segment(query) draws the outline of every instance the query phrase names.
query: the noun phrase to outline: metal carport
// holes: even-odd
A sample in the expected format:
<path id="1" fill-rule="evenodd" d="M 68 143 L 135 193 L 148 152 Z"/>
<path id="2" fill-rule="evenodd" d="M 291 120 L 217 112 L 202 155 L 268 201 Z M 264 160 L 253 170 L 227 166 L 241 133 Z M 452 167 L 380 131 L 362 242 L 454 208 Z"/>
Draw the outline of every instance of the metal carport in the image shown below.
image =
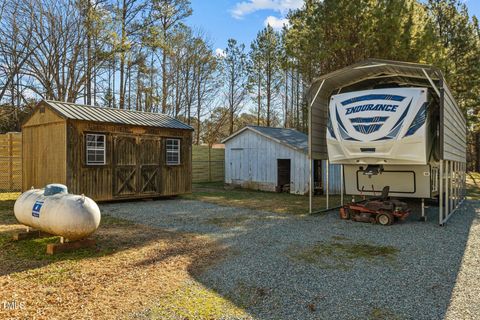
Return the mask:
<path id="1" fill-rule="evenodd" d="M 309 119 L 308 148 L 310 163 L 310 179 L 312 179 L 312 160 L 328 160 L 326 141 L 326 133 L 329 101 L 331 96 L 338 93 L 365 89 L 374 85 L 393 83 L 411 86 L 419 86 L 429 88 L 437 96 L 439 109 L 440 133 L 439 145 L 440 155 L 439 194 L 439 215 L 438 220 L 440 225 L 444 225 L 465 198 L 466 162 L 466 118 L 455 101 L 442 73 L 438 68 L 424 64 L 375 59 L 370 59 L 322 76 L 313 81 L 308 92 Z M 312 200 L 313 192 L 310 192 L 309 212 L 313 213 Z M 329 193 L 327 188 L 326 193 L 327 199 L 326 204 L 329 209 Z M 343 185 L 341 201 L 343 205 Z"/>

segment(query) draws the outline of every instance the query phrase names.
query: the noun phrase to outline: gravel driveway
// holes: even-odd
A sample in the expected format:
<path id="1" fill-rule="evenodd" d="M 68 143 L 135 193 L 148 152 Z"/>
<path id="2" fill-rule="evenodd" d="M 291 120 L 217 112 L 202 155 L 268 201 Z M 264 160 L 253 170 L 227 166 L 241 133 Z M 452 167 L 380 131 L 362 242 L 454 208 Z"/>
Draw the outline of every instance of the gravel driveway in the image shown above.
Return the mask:
<path id="1" fill-rule="evenodd" d="M 303 216 L 283 215 L 215 205 L 196 201 L 182 200 L 160 200 L 154 201 L 105 204 L 100 207 L 107 214 L 166 229 L 198 233 L 213 237 L 229 248 L 229 254 L 221 261 L 196 278 L 198 281 L 246 310 L 252 319 L 480 319 L 480 202 L 467 202 L 445 227 L 437 227 L 436 208 L 426 209 L 429 220 L 425 223 L 416 221 L 416 217 L 411 217 L 407 222 L 386 227 L 340 220 L 335 212 L 319 216 Z"/>

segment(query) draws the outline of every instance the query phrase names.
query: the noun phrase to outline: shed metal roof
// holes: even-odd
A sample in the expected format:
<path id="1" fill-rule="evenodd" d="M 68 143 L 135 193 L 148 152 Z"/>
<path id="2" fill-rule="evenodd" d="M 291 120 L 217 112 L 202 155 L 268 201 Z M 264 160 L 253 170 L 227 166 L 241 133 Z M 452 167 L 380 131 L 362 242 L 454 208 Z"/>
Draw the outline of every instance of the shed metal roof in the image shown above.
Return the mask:
<path id="1" fill-rule="evenodd" d="M 192 127 L 168 115 L 160 113 L 143 112 L 137 111 L 109 108 L 101 107 L 79 104 L 47 100 L 42 101 L 62 116 L 68 119 L 111 123 L 124 124 L 138 126 L 142 126 L 166 128 L 176 129 L 193 130 Z"/>
<path id="2" fill-rule="evenodd" d="M 268 127 L 248 125 L 242 129 L 233 134 L 222 141 L 224 143 L 238 135 L 246 130 L 250 130 L 277 142 L 299 151 L 307 153 L 308 151 L 308 136 L 300 131 L 290 128 L 286 128 Z"/>

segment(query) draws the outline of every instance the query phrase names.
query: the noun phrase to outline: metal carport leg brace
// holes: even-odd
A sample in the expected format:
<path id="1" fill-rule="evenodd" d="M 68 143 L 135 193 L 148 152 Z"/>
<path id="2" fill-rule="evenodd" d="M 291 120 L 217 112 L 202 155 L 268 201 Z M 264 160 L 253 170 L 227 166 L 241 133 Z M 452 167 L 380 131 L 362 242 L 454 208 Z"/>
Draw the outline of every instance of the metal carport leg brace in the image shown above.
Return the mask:
<path id="1" fill-rule="evenodd" d="M 460 162 L 444 160 L 440 160 L 440 168 L 438 177 L 437 177 L 439 185 L 439 225 L 443 226 L 454 213 L 455 213 L 466 198 L 466 164 Z"/>

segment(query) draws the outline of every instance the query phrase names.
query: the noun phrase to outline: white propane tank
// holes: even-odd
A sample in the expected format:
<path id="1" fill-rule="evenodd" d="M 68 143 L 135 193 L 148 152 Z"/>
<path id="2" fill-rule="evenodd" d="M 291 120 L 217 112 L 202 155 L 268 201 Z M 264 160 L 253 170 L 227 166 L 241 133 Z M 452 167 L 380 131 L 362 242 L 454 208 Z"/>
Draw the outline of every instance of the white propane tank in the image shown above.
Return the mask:
<path id="1" fill-rule="evenodd" d="M 63 237 L 70 240 L 76 240 L 85 238 L 96 231 L 100 223 L 101 215 L 98 205 L 91 199 L 82 195 L 69 194 L 66 186 L 59 184 L 49 184 L 43 189 L 33 189 L 23 193 L 20 196 L 16 201 L 14 207 L 14 213 L 17 220 L 22 224 L 47 233 Z"/>

